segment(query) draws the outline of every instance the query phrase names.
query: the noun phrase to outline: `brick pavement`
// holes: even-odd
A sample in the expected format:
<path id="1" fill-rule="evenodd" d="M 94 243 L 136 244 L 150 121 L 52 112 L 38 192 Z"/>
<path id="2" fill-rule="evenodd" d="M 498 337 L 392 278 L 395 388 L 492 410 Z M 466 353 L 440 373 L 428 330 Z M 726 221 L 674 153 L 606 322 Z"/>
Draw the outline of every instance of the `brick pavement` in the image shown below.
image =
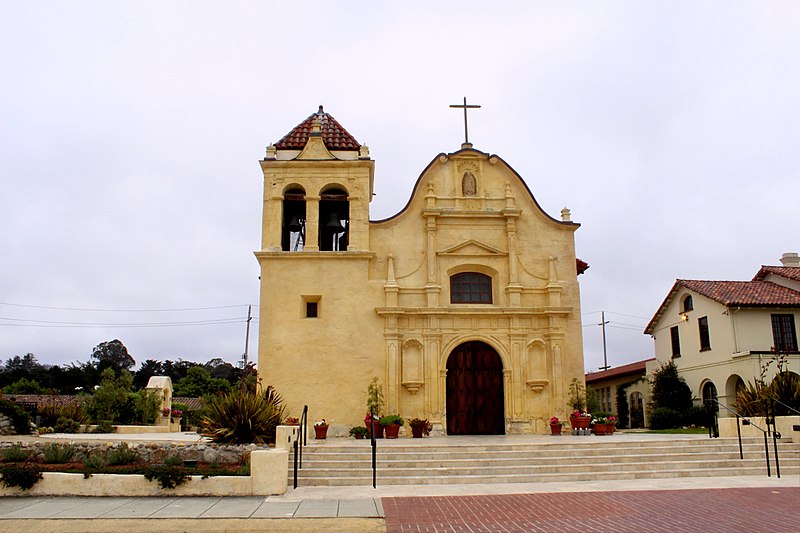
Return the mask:
<path id="1" fill-rule="evenodd" d="M 800 488 L 748 488 L 559 493 L 423 497 L 386 497 L 382 499 L 388 533 L 430 533 L 459 532 L 482 533 L 509 532 L 656 532 L 696 531 L 722 533 L 768 532 L 775 533 L 800 531 Z"/>

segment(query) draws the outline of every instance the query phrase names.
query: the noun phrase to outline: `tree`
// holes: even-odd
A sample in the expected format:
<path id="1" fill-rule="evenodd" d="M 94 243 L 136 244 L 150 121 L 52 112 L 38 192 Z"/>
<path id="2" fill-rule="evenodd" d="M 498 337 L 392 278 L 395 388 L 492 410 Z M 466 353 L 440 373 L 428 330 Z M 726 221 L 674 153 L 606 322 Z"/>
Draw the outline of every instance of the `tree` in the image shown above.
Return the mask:
<path id="1" fill-rule="evenodd" d="M 152 376 L 160 375 L 164 375 L 164 371 L 163 364 L 160 362 L 152 359 L 148 359 L 142 363 L 139 370 L 135 372 L 133 380 L 133 388 L 136 390 L 141 389 L 146 387 L 149 380 Z"/>
<path id="2" fill-rule="evenodd" d="M 126 406 L 133 378 L 127 370 L 122 371 L 118 378 L 112 368 L 108 368 L 103 371 L 100 384 L 86 405 L 87 414 L 96 422 L 104 421 L 113 422 L 119 418 L 121 412 Z"/>
<path id="3" fill-rule="evenodd" d="M 650 412 L 650 428 L 655 429 L 683 426 L 692 408 L 692 398 L 690 389 L 683 379 L 679 376 L 677 366 L 671 361 L 662 365 L 654 373 L 652 377 L 652 392 L 649 404 Z"/>
<path id="4" fill-rule="evenodd" d="M 178 381 L 174 386 L 173 392 L 174 396 L 195 397 L 200 397 L 208 395 L 215 395 L 218 393 L 224 393 L 229 391 L 231 387 L 228 381 L 223 379 L 213 378 L 208 370 L 201 366 L 196 366 L 189 369 L 186 377 Z"/>
<path id="5" fill-rule="evenodd" d="M 2 389 L 2 392 L 6 394 L 47 394 L 49 391 L 43 387 L 41 385 L 38 381 L 26 379 L 27 378 L 21 378 L 10 385 L 8 385 Z"/>
<path id="6" fill-rule="evenodd" d="M 114 340 L 101 343 L 95 347 L 90 359 L 95 362 L 98 369 L 101 372 L 107 368 L 112 368 L 117 375 L 122 370 L 127 370 L 135 365 L 135 359 L 129 354 L 127 349 L 121 341 L 116 339 Z"/>

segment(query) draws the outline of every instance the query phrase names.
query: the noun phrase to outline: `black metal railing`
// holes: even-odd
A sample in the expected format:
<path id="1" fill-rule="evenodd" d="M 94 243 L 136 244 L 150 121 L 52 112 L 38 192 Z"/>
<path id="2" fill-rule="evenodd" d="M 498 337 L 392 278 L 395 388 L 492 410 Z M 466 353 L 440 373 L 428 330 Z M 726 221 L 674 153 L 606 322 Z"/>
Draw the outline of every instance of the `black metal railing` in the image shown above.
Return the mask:
<path id="1" fill-rule="evenodd" d="M 746 417 L 715 399 L 707 400 L 716 404 L 735 416 L 737 425 L 737 432 L 740 455 L 740 459 L 743 459 L 743 449 L 741 431 L 741 426 L 751 426 L 762 432 L 764 440 L 765 456 L 768 477 L 771 477 L 771 469 L 769 453 L 768 436 L 772 436 L 773 441 L 775 466 L 777 478 L 780 478 L 780 471 L 777 442 L 781 437 L 780 433 L 776 431 L 775 427 L 774 410 L 770 408 L 769 402 L 765 405 L 766 413 L 765 421 L 766 429 L 759 426 Z M 713 436 L 711 426 L 709 429 L 709 436 L 713 438 L 719 436 L 717 409 L 710 409 L 712 415 Z M 770 431 L 770 425 L 772 425 L 772 429 Z"/>
<path id="2" fill-rule="evenodd" d="M 370 417 L 371 427 L 370 427 L 371 451 L 372 479 L 372 484 L 374 489 L 376 488 L 377 470 L 377 464 L 376 459 L 377 453 L 376 432 L 376 428 L 379 424 L 378 420 L 376 419 L 374 414 L 371 414 Z"/>
<path id="3" fill-rule="evenodd" d="M 293 488 L 297 489 L 298 483 L 298 469 L 302 469 L 302 457 L 303 449 L 307 444 L 307 431 L 308 421 L 307 423 L 308 406 L 305 404 L 299 420 L 298 434 L 295 437 L 293 441 L 294 462 L 293 469 Z"/>

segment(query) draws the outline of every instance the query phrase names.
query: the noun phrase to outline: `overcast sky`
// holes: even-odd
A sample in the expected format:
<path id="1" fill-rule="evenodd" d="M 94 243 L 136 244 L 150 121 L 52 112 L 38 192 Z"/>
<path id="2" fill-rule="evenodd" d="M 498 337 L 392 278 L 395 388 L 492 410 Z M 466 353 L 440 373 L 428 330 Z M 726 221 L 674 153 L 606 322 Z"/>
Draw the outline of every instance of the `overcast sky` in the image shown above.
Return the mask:
<path id="1" fill-rule="evenodd" d="M 586 370 L 603 365 L 600 312 L 606 310 L 609 363 L 614 366 L 653 356 L 652 339 L 641 332 L 677 278 L 747 280 L 764 264 L 778 264 L 782 252 L 800 251 L 798 216 L 800 153 L 800 2 L 403 2 L 390 7 L 381 2 L 26 2 L 0 1 L 0 295 L 0 359 L 33 352 L 44 363 L 86 362 L 94 345 L 118 337 L 140 364 L 146 358 L 237 361 L 244 351 L 247 304 L 258 304 L 258 264 L 252 253 L 260 246 L 262 175 L 258 164 L 266 148 L 323 105 L 358 141 L 369 146 L 376 168 L 372 220 L 392 216 L 405 205 L 417 176 L 438 153 L 456 151 L 463 140 L 462 112 L 448 108 L 465 97 L 482 108 L 470 113 L 470 140 L 477 149 L 502 156 L 525 180 L 541 206 L 554 218 L 565 205 L 582 226 L 576 234 L 577 255 L 591 265 L 581 279 Z M 256 320 L 250 338 L 250 356 L 257 354 Z"/>

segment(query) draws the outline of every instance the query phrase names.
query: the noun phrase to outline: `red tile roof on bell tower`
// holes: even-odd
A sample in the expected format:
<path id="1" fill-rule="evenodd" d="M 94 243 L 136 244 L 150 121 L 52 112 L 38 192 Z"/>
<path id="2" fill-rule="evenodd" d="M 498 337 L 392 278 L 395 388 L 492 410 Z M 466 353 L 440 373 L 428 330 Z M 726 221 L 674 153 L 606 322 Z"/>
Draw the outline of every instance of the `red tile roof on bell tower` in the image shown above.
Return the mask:
<path id="1" fill-rule="evenodd" d="M 314 121 L 320 120 L 323 143 L 328 150 L 350 151 L 359 150 L 361 144 L 351 135 L 329 114 L 324 112 L 322 104 L 317 112 L 311 115 L 282 138 L 275 144 L 275 148 L 286 150 L 303 150 L 311 134 Z"/>

